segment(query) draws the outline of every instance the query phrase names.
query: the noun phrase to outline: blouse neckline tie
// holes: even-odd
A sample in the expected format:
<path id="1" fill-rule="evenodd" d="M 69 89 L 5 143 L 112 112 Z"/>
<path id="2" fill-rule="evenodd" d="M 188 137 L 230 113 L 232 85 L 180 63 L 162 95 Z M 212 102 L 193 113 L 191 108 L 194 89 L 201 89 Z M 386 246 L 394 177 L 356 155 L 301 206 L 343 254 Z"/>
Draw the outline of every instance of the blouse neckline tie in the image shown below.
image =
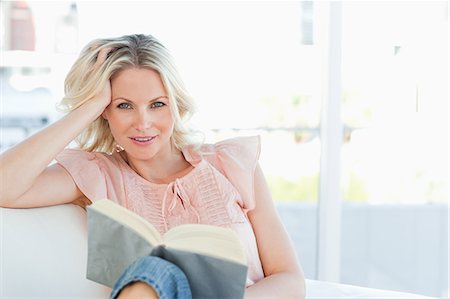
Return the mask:
<path id="1" fill-rule="evenodd" d="M 179 222 L 187 219 L 192 223 L 200 223 L 200 216 L 193 206 L 191 204 L 188 194 L 184 188 L 182 183 L 180 179 L 176 179 L 168 184 L 166 188 L 162 202 L 161 213 L 163 217 L 165 231 L 169 230 L 169 223 L 171 219 L 175 216 L 176 225 L 183 224 Z M 182 211 L 174 216 L 174 213 L 181 203 Z"/>

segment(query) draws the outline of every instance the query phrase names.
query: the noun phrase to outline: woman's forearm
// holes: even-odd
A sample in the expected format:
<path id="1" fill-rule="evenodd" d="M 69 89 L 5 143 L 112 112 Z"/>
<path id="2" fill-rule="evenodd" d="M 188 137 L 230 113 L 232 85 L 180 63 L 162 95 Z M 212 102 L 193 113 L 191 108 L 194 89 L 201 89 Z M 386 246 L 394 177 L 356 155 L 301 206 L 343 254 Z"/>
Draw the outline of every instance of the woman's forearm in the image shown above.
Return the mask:
<path id="1" fill-rule="evenodd" d="M 0 193 L 0 203 L 6 203 L 14 200 L 29 189 L 35 180 L 39 175 L 64 148 L 73 140 L 91 123 L 100 116 L 103 110 L 100 103 L 95 101 L 89 101 L 54 123 L 1 154 L 0 157 L 0 178 L 2 187 Z"/>
<path id="2" fill-rule="evenodd" d="M 245 290 L 245 294 L 244 298 L 279 298 L 288 299 L 286 298 L 305 299 L 305 283 L 303 275 L 295 273 L 282 272 L 268 276 L 249 287 Z"/>

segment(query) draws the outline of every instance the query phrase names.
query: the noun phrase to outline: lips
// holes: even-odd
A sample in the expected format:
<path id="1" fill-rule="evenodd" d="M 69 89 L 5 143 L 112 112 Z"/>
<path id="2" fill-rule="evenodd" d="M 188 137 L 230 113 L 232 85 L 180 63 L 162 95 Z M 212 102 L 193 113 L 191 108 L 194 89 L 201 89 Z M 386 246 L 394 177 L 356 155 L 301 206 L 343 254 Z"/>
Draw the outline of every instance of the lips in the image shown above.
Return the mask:
<path id="1" fill-rule="evenodd" d="M 129 138 L 136 143 L 145 144 L 150 142 L 157 136 L 134 136 Z"/>

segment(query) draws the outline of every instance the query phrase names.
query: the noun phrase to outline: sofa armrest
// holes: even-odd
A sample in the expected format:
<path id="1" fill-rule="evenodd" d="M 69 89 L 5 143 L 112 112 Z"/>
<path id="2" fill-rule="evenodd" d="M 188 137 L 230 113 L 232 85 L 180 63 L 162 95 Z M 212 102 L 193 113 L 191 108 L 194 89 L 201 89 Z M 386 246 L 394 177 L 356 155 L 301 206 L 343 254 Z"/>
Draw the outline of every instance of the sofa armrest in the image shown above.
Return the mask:
<path id="1" fill-rule="evenodd" d="M 54 297 L 58 298 L 71 297 L 82 297 L 109 298 L 109 289 L 101 285 L 86 279 L 87 243 L 87 224 L 85 211 L 77 206 L 69 204 L 42 208 L 26 209 L 0 209 L 0 257 L 1 261 L 0 286 L 0 297 Z"/>

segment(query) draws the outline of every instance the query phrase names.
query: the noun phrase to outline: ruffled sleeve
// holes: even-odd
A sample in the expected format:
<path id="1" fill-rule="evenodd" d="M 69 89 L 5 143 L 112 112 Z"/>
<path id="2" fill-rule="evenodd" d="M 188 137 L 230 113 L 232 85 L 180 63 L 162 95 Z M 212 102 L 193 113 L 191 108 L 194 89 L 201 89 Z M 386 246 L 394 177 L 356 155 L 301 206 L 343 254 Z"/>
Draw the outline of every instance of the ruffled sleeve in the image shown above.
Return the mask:
<path id="1" fill-rule="evenodd" d="M 239 137 L 222 141 L 216 144 L 203 146 L 201 150 L 203 158 L 209 162 L 217 169 L 222 172 L 241 195 L 243 204 L 243 209 L 247 212 L 255 208 L 254 187 L 254 176 L 255 170 L 260 154 L 260 136 L 253 136 L 251 137 Z"/>
<path id="2" fill-rule="evenodd" d="M 107 186 L 104 173 L 101 168 L 101 159 L 98 159 L 99 153 L 93 153 L 80 150 L 70 149 L 66 149 L 56 157 L 56 161 L 69 173 L 80 190 L 87 198 L 93 202 L 98 199 L 106 198 L 108 197 Z"/>

